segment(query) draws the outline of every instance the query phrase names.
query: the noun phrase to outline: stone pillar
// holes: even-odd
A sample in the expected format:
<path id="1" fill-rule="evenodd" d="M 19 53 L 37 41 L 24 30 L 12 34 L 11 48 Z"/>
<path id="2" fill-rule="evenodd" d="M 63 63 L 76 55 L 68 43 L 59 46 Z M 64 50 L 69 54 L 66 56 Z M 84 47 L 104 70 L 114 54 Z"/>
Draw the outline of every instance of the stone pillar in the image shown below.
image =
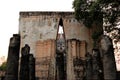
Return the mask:
<path id="1" fill-rule="evenodd" d="M 51 56 L 52 43 L 53 40 L 49 39 L 51 40 L 47 40 L 47 56 Z M 53 46 L 53 48 L 54 48 L 54 47 Z"/>
<path id="2" fill-rule="evenodd" d="M 56 63 L 55 65 L 56 61 L 56 57 L 55 59 L 56 55 L 56 44 L 55 40 L 52 40 L 52 48 L 51 46 L 52 50 L 51 55 L 52 59 L 51 57 L 52 67 L 52 71 L 53 75 L 52 73 L 52 79 L 50 80 L 55 80 L 55 76 L 56 68 Z"/>
<path id="3" fill-rule="evenodd" d="M 21 56 L 20 70 L 20 75 L 19 73 L 20 77 L 20 80 L 29 80 L 29 57 L 30 47 L 26 44 L 24 45 L 26 46 L 21 49 L 22 58 Z"/>
<path id="4" fill-rule="evenodd" d="M 51 76 L 48 75 L 51 75 L 51 69 L 53 72 L 53 65 L 52 65 L 54 61 L 52 63 L 52 60 L 56 57 L 54 56 L 53 58 L 53 56 L 55 53 L 54 49 L 55 51 L 55 45 L 54 47 L 55 43 L 55 40 L 50 40 L 52 39 L 48 40 L 42 41 L 37 41 L 36 46 L 36 65 L 35 63 L 36 67 L 35 65 L 36 72 L 35 70 L 36 74 L 36 78 L 39 79 L 47 79 Z M 54 79 L 49 78 L 52 80 Z M 51 68 L 52 66 L 52 70 Z M 53 77 L 53 74 L 52 75 Z"/>
<path id="5" fill-rule="evenodd" d="M 81 41 L 77 40 L 77 58 L 80 58 L 80 42 Z"/>
<path id="6" fill-rule="evenodd" d="M 43 43 L 43 47 L 42 45 L 43 49 L 43 53 L 41 54 L 45 56 L 42 57 L 46 57 L 47 55 L 47 41 L 46 39 Z"/>
<path id="7" fill-rule="evenodd" d="M 114 51 L 112 43 L 112 41 L 109 37 L 104 35 L 104 36 L 101 37 L 99 47 L 100 47 L 100 51 L 103 63 L 103 67 L 104 77 L 105 80 L 116 80 L 116 66 L 115 62 Z"/>
<path id="8" fill-rule="evenodd" d="M 73 42 L 71 42 L 72 46 L 71 48 L 72 50 L 72 55 L 75 59 L 77 55 L 77 40 L 75 39 L 70 40 Z"/>
<path id="9" fill-rule="evenodd" d="M 56 57 L 55 59 L 56 53 L 56 44 L 55 40 L 51 40 L 51 54 L 50 59 L 51 57 L 50 61 L 51 59 L 50 64 L 49 71 L 48 80 L 55 80 L 56 70 L 56 63 L 55 65 L 56 61 Z"/>
<path id="10" fill-rule="evenodd" d="M 85 57 L 86 55 L 86 80 L 92 80 L 92 55 L 90 53 L 86 53 Z"/>
<path id="11" fill-rule="evenodd" d="M 73 61 L 72 47 L 72 42 L 73 41 L 69 40 L 67 42 L 68 49 L 67 47 L 67 80 L 75 80 L 74 70 Z"/>
<path id="12" fill-rule="evenodd" d="M 82 59 L 86 58 L 85 57 L 86 51 L 86 41 L 80 41 L 80 54 L 79 54 Z"/>
<path id="13" fill-rule="evenodd" d="M 35 80 L 35 57 L 34 59 L 33 54 L 29 54 L 29 80 Z"/>
<path id="14" fill-rule="evenodd" d="M 93 54 L 92 59 L 93 70 L 92 79 L 95 80 L 103 80 L 103 71 L 102 66 L 103 68 L 102 64 L 100 54 L 98 49 L 93 49 L 92 52 L 92 56 Z"/>
<path id="15" fill-rule="evenodd" d="M 9 48 L 7 62 L 7 66 L 5 80 L 18 80 L 18 66 L 19 62 L 18 64 L 19 60 L 19 56 L 20 42 L 20 35 L 18 34 L 14 34 L 12 38 L 10 40 Z"/>
<path id="16" fill-rule="evenodd" d="M 43 46 L 44 46 L 43 41 L 37 41 L 36 46 L 36 55 L 34 56 L 36 56 L 35 69 L 36 79 L 39 79 L 41 76 L 41 71 L 40 73 L 41 65 L 40 66 L 41 59 L 42 57 L 46 57 L 43 55 L 42 55 L 44 50 L 42 49 L 44 49 Z"/>

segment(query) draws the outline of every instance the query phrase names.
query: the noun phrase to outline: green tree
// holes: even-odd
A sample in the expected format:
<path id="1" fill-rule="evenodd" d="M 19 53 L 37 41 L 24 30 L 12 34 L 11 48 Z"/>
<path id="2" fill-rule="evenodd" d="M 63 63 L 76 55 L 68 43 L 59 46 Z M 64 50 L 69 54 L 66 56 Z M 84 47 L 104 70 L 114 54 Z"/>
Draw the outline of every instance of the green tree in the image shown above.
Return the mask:
<path id="1" fill-rule="evenodd" d="M 1 66 L 0 65 L 0 70 L 3 71 L 7 70 L 6 69 L 6 62 L 3 62 Z"/>
<path id="2" fill-rule="evenodd" d="M 93 24 L 99 25 L 97 24 L 102 23 L 103 25 L 104 26 L 99 26 L 99 28 L 95 31 L 93 33 L 92 37 L 94 41 L 102 34 L 102 32 L 98 29 L 103 28 L 106 33 L 109 33 L 114 31 L 112 30 L 117 30 L 118 33 L 113 35 L 113 38 L 117 38 L 117 40 L 120 39 L 120 31 L 118 27 L 115 26 L 120 26 L 120 1 L 118 0 L 74 0 L 73 2 L 73 6 L 75 13 L 75 17 L 78 21 L 82 21 L 85 26 L 89 28 L 90 28 L 94 25 Z"/>

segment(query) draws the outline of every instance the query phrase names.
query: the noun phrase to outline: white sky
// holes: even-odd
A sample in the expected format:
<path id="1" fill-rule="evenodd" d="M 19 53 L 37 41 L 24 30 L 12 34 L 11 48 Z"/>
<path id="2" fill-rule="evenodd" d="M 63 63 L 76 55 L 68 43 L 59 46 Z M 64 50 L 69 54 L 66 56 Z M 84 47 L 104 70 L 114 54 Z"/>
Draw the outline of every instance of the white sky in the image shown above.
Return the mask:
<path id="1" fill-rule="evenodd" d="M 18 33 L 19 23 L 19 12 L 22 11 L 73 11 L 72 6 L 72 4 L 73 0 L 0 0 L 0 22 L 1 20 L 0 25 L 0 57 L 3 56 L 7 56 L 8 52 L 8 48 L 10 36 L 11 38 L 13 34 Z"/>
<path id="2" fill-rule="evenodd" d="M 58 32 L 59 34 L 63 34 L 64 32 L 63 31 L 63 27 L 61 26 L 59 26 L 59 31 Z"/>

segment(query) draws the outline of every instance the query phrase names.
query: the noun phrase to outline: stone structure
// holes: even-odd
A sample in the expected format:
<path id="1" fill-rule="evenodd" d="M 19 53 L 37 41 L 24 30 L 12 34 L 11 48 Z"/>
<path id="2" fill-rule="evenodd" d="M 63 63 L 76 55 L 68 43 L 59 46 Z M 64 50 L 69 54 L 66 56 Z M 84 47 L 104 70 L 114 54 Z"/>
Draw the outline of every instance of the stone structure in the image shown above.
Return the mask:
<path id="1" fill-rule="evenodd" d="M 66 56 L 67 60 L 66 64 L 67 66 L 67 80 L 83 80 L 84 76 L 85 68 L 85 59 L 86 50 L 84 49 L 86 49 L 86 45 L 80 46 L 79 47 L 77 43 L 79 43 L 79 45 L 84 44 L 82 43 L 87 44 L 83 42 L 85 41 L 81 41 L 74 39 L 70 39 L 68 40 L 67 41 L 67 46 L 68 48 Z M 83 52 L 85 52 L 85 53 L 79 52 L 82 48 L 84 48 L 83 51 Z M 83 57 L 84 56 L 79 56 L 81 53 L 85 56 Z"/>
<path id="2" fill-rule="evenodd" d="M 86 53 L 85 57 L 86 55 L 86 65 L 85 63 L 86 69 L 85 67 L 86 75 L 86 80 L 91 80 L 92 78 L 93 72 L 92 74 L 93 69 L 92 60 L 92 55 L 90 53 Z"/>
<path id="3" fill-rule="evenodd" d="M 5 76 L 5 71 L 0 70 L 0 80 L 4 80 Z"/>
<path id="4" fill-rule="evenodd" d="M 68 40 L 67 43 L 68 48 L 68 52 L 66 56 L 67 56 L 67 61 L 66 59 L 67 63 L 67 69 L 70 69 L 68 70 L 67 71 L 67 79 L 70 80 L 75 80 L 75 77 L 73 71 L 74 73 L 74 69 L 73 66 L 74 68 L 73 63 L 73 58 L 71 47 L 72 48 L 71 42 L 72 44 L 71 40 Z"/>
<path id="5" fill-rule="evenodd" d="M 29 80 L 29 56 L 30 48 L 26 43 L 25 48 L 24 46 L 21 50 L 22 58 L 21 56 L 20 68 L 20 72 L 19 77 L 20 75 L 20 80 Z"/>
<path id="6" fill-rule="evenodd" d="M 58 80 L 62 79 L 69 80 L 82 80 L 86 78 L 87 79 L 102 79 L 103 75 L 104 75 L 104 79 L 115 79 L 115 70 L 113 50 L 111 46 L 111 44 L 112 44 L 110 40 L 104 36 L 105 38 L 100 39 L 100 47 L 99 50 L 93 48 L 93 41 L 91 37 L 92 33 L 96 30 L 94 27 L 90 29 L 85 27 L 82 23 L 83 22 L 78 22 L 74 17 L 74 13 L 72 12 L 20 12 L 19 27 L 19 32 L 21 36 L 21 43 L 20 48 L 22 51 L 22 47 L 26 44 L 27 44 L 29 45 L 31 49 L 30 53 L 32 53 L 36 60 L 35 65 L 35 72 L 36 80 L 53 80 L 57 79 Z M 63 31 L 61 31 L 65 34 L 59 35 L 58 36 L 59 27 L 61 26 L 63 27 Z M 89 54 L 88 53 L 85 57 L 86 52 L 93 53 L 91 57 Z M 91 73 L 95 71 L 95 74 Z M 100 49 L 100 54 L 99 56 L 99 51 Z M 96 26 L 100 26 L 98 25 L 93 25 Z M 62 39 L 60 39 L 61 37 L 62 35 Z M 31 63 L 29 64 L 33 64 L 35 63 Z M 102 72 L 104 72 L 103 74 L 102 76 Z M 27 51 L 28 50 L 24 51 L 27 52 Z M 111 51 L 110 53 L 108 52 Z M 65 75 L 60 75 L 63 74 Z"/>
<path id="7" fill-rule="evenodd" d="M 29 54 L 29 80 L 35 80 L 35 57 L 34 59 L 33 54 Z"/>
<path id="8" fill-rule="evenodd" d="M 10 40 L 9 48 L 7 62 L 7 67 L 6 71 L 5 80 L 18 80 L 18 66 L 19 62 L 18 64 L 19 59 L 19 55 L 20 43 L 20 36 L 18 34 L 14 34 L 12 38 Z"/>
<path id="9" fill-rule="evenodd" d="M 91 36 L 92 34 L 92 30 L 94 29 L 89 29 L 85 27 L 82 23 L 83 22 L 78 22 L 74 17 L 74 13 L 72 12 L 20 12 L 19 26 L 19 30 L 21 37 L 21 49 L 25 44 L 29 44 L 31 48 L 31 53 L 33 53 L 36 58 L 37 52 L 36 53 L 36 48 L 37 42 L 41 41 L 45 42 L 43 41 L 51 39 L 54 40 L 56 40 L 57 31 L 59 23 L 60 18 L 62 18 L 63 22 L 64 29 L 66 38 L 66 40 L 71 39 L 77 39 L 81 41 L 85 41 L 87 43 L 87 47 L 86 48 L 88 52 L 92 52 L 92 44 L 93 44 Z M 80 55 L 82 55 L 81 53 Z M 83 44 L 84 46 L 84 43 Z M 82 47 L 82 44 L 81 45 Z"/>
<path id="10" fill-rule="evenodd" d="M 116 66 L 115 62 L 114 51 L 112 41 L 109 37 L 104 35 L 104 36 L 101 37 L 100 42 L 100 47 L 99 45 L 100 49 L 101 57 L 103 65 L 103 70 L 104 74 L 103 72 L 104 78 L 106 80 L 116 80 Z"/>
<path id="11" fill-rule="evenodd" d="M 102 36 L 99 43 L 99 49 L 93 49 L 93 42 L 91 36 L 91 35 L 94 30 L 95 29 L 89 29 L 85 27 L 82 23 L 78 22 L 77 21 L 74 17 L 73 12 L 21 12 L 20 15 L 20 24 L 19 26 L 20 30 L 19 30 L 21 37 L 20 36 L 16 34 L 10 39 L 10 43 L 8 56 L 7 63 L 7 68 L 6 73 L 5 80 L 18 80 L 18 75 L 20 80 L 90 80 L 91 79 L 96 80 L 111 79 L 115 80 L 116 78 L 116 70 L 115 61 L 113 53 L 113 48 L 111 40 L 106 36 Z M 19 56 L 19 48 L 21 51 L 20 65 L 18 64 Z M 19 71 L 19 76 L 18 74 L 18 66 L 20 66 Z M 21 40 L 21 45 L 20 43 Z"/>
<path id="12" fill-rule="evenodd" d="M 28 44 L 25 44 L 25 48 L 24 46 L 21 50 L 22 57 L 21 58 L 20 67 L 19 80 L 35 80 L 35 57 L 34 59 L 33 54 L 30 54 L 30 48 Z"/>
<path id="13" fill-rule="evenodd" d="M 66 47 L 67 49 L 66 42 L 64 29 L 63 24 L 63 22 L 61 18 L 59 22 L 58 29 L 56 39 L 56 78 L 54 79 L 59 80 L 66 80 Z"/>
<path id="14" fill-rule="evenodd" d="M 92 48 L 92 44 L 93 44 L 91 36 L 92 32 L 92 29 L 89 29 L 85 27 L 82 23 L 78 22 L 77 21 L 74 17 L 74 13 L 72 12 L 20 12 L 19 33 L 20 31 L 21 39 L 21 49 L 26 44 L 30 45 L 31 51 L 29 52 L 34 54 L 36 61 L 35 66 L 36 70 L 35 71 L 37 80 L 47 80 L 47 79 L 51 80 L 55 80 L 56 76 L 56 67 L 55 63 L 57 62 L 56 59 L 57 54 L 56 54 L 58 51 L 58 47 L 56 50 L 56 38 L 58 30 L 59 25 L 62 26 L 64 26 L 64 34 L 66 41 L 66 46 L 69 47 L 65 49 L 66 54 L 66 62 L 64 62 L 66 67 L 64 69 L 67 71 L 64 73 L 68 75 L 66 75 L 67 80 L 72 80 L 77 79 L 77 80 L 81 77 L 79 76 L 83 77 L 84 73 L 83 74 L 84 69 L 83 65 L 84 65 L 85 56 L 86 52 L 91 52 Z M 76 61 L 81 63 L 76 65 Z M 59 19 L 62 18 L 61 20 Z M 62 19 L 62 24 L 61 22 Z"/>
<path id="15" fill-rule="evenodd" d="M 103 80 L 104 79 L 103 76 L 103 67 L 102 60 L 100 54 L 99 49 L 93 49 L 92 54 L 92 70 L 93 68 L 92 73 L 92 79 L 95 80 Z"/>

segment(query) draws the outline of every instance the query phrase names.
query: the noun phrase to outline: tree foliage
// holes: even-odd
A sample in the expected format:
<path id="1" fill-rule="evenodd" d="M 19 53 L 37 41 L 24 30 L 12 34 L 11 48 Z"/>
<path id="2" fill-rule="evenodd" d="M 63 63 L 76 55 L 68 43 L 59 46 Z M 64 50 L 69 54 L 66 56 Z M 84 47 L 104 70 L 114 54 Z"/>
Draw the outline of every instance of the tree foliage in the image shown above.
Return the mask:
<path id="1" fill-rule="evenodd" d="M 6 69 L 6 62 L 3 62 L 1 66 L 0 65 L 0 70 L 3 71 L 7 70 Z"/>
<path id="2" fill-rule="evenodd" d="M 105 31 L 110 32 L 115 28 L 117 27 L 115 26 L 119 25 L 118 23 L 120 20 L 120 1 L 118 0 L 74 0 L 73 5 L 73 7 L 75 11 L 75 18 L 79 21 L 84 21 L 82 22 L 86 25 L 85 26 L 90 28 L 91 27 L 93 23 L 103 22 L 105 24 L 104 27 Z"/>

